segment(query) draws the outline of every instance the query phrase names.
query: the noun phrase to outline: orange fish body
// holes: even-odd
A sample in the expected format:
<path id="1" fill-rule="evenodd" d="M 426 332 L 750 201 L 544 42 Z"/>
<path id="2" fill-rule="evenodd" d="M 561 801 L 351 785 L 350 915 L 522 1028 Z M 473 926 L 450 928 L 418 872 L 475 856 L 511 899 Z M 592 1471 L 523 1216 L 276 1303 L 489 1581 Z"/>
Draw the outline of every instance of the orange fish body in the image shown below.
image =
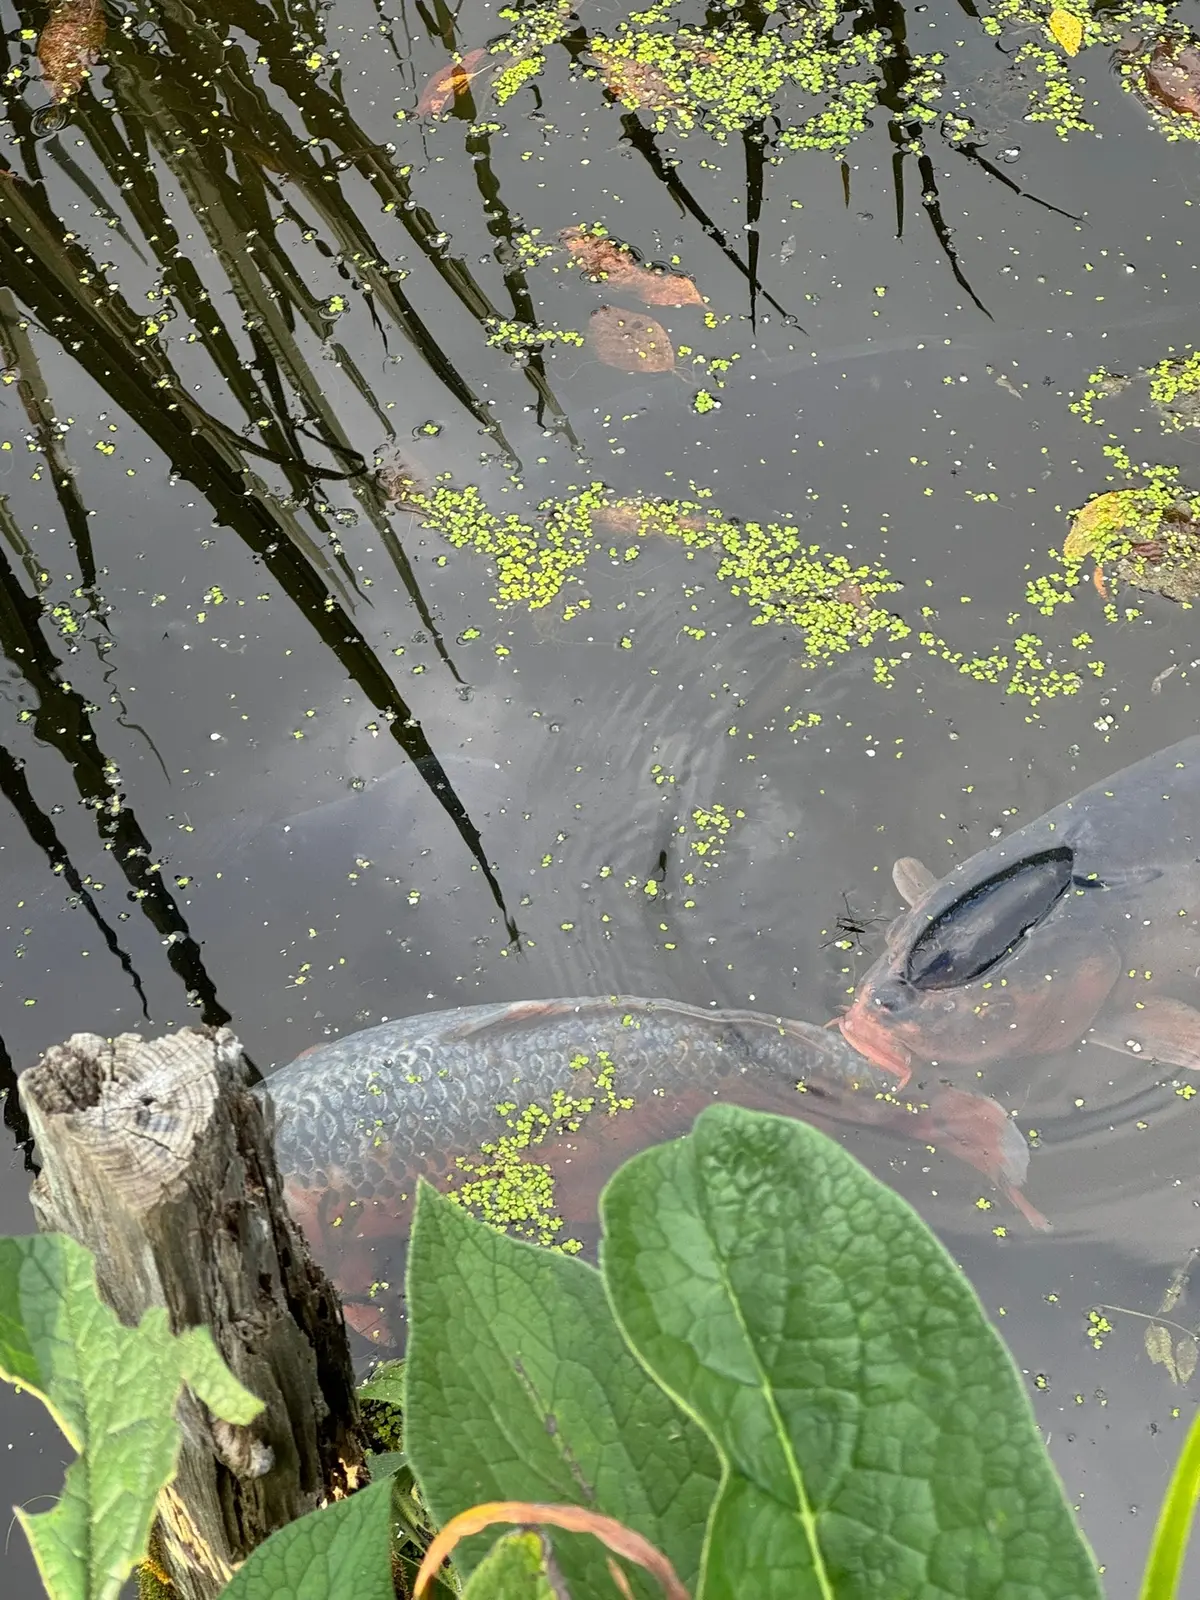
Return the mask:
<path id="1" fill-rule="evenodd" d="M 846 1039 L 875 1063 L 896 1073 L 904 1086 L 916 1062 L 978 1067 L 999 1061 L 1052 1054 L 1089 1037 L 1099 1044 L 1183 1068 L 1200 1069 L 1200 738 L 1192 737 L 1082 792 L 935 882 L 912 860 L 897 862 L 894 877 L 912 905 L 890 928 L 885 952 L 868 973 L 839 1025 Z"/>

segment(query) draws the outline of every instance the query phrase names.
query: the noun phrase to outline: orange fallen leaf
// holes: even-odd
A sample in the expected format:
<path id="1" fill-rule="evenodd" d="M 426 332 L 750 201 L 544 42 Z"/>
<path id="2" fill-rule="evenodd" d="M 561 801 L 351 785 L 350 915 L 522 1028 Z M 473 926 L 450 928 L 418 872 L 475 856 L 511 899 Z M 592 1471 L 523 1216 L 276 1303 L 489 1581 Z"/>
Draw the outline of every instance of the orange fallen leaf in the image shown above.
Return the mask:
<path id="1" fill-rule="evenodd" d="M 500 1501 L 481 1504 L 456 1515 L 441 1529 L 426 1551 L 413 1588 L 413 1600 L 420 1600 L 443 1561 L 461 1540 L 499 1523 L 529 1526 L 545 1525 L 596 1536 L 609 1549 L 640 1566 L 658 1580 L 668 1600 L 689 1600 L 688 1592 L 676 1574 L 668 1558 L 642 1536 L 614 1519 L 581 1507 L 518 1501 Z"/>
<path id="2" fill-rule="evenodd" d="M 90 67 L 98 60 L 106 40 L 107 24 L 101 0 L 61 0 L 53 8 L 37 42 L 37 54 L 44 78 L 54 103 L 62 103 L 78 90 Z"/>
<path id="3" fill-rule="evenodd" d="M 597 358 L 603 363 L 626 373 L 658 373 L 674 371 L 675 352 L 666 329 L 653 318 L 624 308 L 601 306 L 592 313 L 589 323 L 588 341 Z"/>
<path id="4" fill-rule="evenodd" d="M 578 225 L 561 231 L 560 239 L 580 267 L 593 278 L 606 280 L 618 288 L 634 293 L 646 304 L 668 306 L 704 303 L 691 277 L 649 268 L 637 261 L 628 246 L 607 237 L 599 237 Z"/>
<path id="5" fill-rule="evenodd" d="M 704 301 L 693 281 L 686 275 L 661 271 L 642 267 L 636 283 L 631 285 L 645 304 L 664 306 L 702 305 Z"/>
<path id="6" fill-rule="evenodd" d="M 606 236 L 598 236 L 578 224 L 560 231 L 559 239 L 583 271 L 596 278 L 622 279 L 636 272 L 638 264 L 633 257 L 629 247 Z"/>
<path id="7" fill-rule="evenodd" d="M 466 92 L 471 81 L 484 70 L 489 52 L 485 46 L 468 51 L 459 61 L 450 63 L 432 76 L 418 100 L 417 111 L 419 115 L 438 115 L 460 94 Z"/>
<path id="8" fill-rule="evenodd" d="M 1144 94 L 1151 103 L 1151 109 L 1161 108 L 1194 118 L 1200 116 L 1200 50 L 1194 40 L 1175 37 L 1160 42 L 1151 54 L 1144 76 Z"/>

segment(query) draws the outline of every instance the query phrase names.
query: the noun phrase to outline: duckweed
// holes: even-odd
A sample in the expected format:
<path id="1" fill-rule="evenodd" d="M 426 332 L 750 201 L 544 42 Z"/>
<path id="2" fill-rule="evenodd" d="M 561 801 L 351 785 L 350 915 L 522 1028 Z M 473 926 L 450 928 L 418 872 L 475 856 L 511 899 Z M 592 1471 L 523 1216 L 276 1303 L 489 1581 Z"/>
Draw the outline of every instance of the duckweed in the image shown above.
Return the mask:
<path id="1" fill-rule="evenodd" d="M 1015 37 L 1026 35 L 1010 57 L 1012 72 L 1025 80 L 1028 103 L 1024 119 L 1052 124 L 1062 140 L 1077 132 L 1096 132 L 1087 114 L 1081 78 L 1073 75 L 1070 67 L 1075 53 L 1092 46 L 1118 52 L 1123 86 L 1130 91 L 1140 84 L 1153 42 L 1168 24 L 1169 7 L 1144 0 L 1094 10 L 1082 0 L 1069 0 L 1065 5 L 1053 0 L 997 0 L 981 23 L 987 32 L 998 38 L 1009 31 Z M 1142 54 L 1129 54 L 1124 48 L 1132 35 L 1150 41 Z M 1079 26 L 1071 29 L 1072 51 L 1065 48 L 1063 20 L 1067 17 Z"/>
<path id="2" fill-rule="evenodd" d="M 616 528 L 638 541 L 652 535 L 675 540 L 691 553 L 713 552 L 718 579 L 750 608 L 752 625 L 785 624 L 803 637 L 802 665 L 823 666 L 857 648 L 902 645 L 914 636 L 910 624 L 883 602 L 902 587 L 882 565 L 854 564 L 845 556 L 804 542 L 797 526 L 784 523 L 737 522 L 699 499 L 671 501 L 614 496 L 598 481 L 560 501 L 542 502 L 533 521 L 491 513 L 476 486 L 459 489 L 443 481 L 425 491 L 409 477 L 393 474 L 388 492 L 456 547 L 487 555 L 495 565 L 498 604 L 540 609 L 562 600 L 562 619 L 569 622 L 589 607 L 588 597 L 570 598 L 591 556 L 606 551 L 614 560 L 621 554 L 598 530 Z M 1104 664 L 1089 657 L 1063 665 L 1041 637 L 1027 629 L 1008 646 L 983 654 L 964 653 L 927 627 L 915 636 L 924 653 L 966 675 L 1037 703 L 1042 699 L 1079 692 L 1086 675 L 1102 676 Z M 1071 600 L 1081 578 L 1079 561 L 1052 554 L 1055 570 L 1029 581 L 1025 598 L 1030 607 L 1046 617 Z M 874 656 L 874 680 L 885 687 L 911 658 L 911 649 Z M 639 548 L 631 543 L 621 557 L 630 560 Z M 1155 493 L 1167 495 L 1165 479 Z"/>
<path id="3" fill-rule="evenodd" d="M 448 1197 L 490 1225 L 565 1253 L 577 1253 L 583 1246 L 577 1238 L 560 1238 L 564 1224 L 555 1207 L 555 1178 L 549 1164 L 531 1158 L 530 1154 L 548 1141 L 578 1133 L 589 1116 L 598 1111 L 610 1116 L 633 1109 L 634 1099 L 616 1094 L 616 1065 L 610 1053 L 600 1050 L 593 1057 L 578 1053 L 567 1065 L 573 1073 L 591 1073 L 591 1091 L 581 1096 L 555 1089 L 547 1107 L 534 1103 L 519 1112 L 511 1102 L 496 1107 L 510 1131 L 480 1147 L 480 1160 L 460 1157 L 456 1165 L 462 1176 Z"/>

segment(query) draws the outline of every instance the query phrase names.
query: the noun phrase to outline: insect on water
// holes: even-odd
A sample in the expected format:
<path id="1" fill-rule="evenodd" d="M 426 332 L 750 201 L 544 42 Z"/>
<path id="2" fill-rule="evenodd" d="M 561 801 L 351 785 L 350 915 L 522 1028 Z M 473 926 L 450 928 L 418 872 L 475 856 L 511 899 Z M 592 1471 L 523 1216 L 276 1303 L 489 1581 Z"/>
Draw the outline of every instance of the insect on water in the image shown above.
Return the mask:
<path id="1" fill-rule="evenodd" d="M 883 919 L 877 915 L 863 919 L 851 906 L 846 892 L 842 891 L 844 911 L 838 914 L 834 924 L 834 937 L 824 942 L 820 948 L 834 947 L 845 950 L 859 947 L 859 940 L 872 926 Z"/>

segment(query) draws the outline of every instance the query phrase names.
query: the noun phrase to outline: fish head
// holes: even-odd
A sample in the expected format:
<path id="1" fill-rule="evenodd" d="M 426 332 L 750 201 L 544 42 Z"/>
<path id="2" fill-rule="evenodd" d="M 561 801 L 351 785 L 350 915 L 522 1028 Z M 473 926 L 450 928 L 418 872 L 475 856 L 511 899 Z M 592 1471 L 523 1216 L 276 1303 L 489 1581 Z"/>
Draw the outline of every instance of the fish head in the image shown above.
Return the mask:
<path id="1" fill-rule="evenodd" d="M 875 1063 L 895 1071 L 910 1070 L 914 1060 L 950 1065 L 978 1066 L 1013 1057 L 1045 1054 L 1076 1041 L 1091 1023 L 1117 979 L 1121 957 L 1099 918 L 1089 916 L 1087 898 L 1101 890 L 1077 889 L 1071 849 L 1055 846 L 981 874 L 970 871 L 936 884 L 889 930 L 887 949 L 867 975 L 839 1026 L 846 1040 Z"/>
<path id="2" fill-rule="evenodd" d="M 1085 1031 L 1116 981 L 1116 955 L 1107 949 L 1083 955 L 1070 972 L 1045 970 L 1035 962 L 1011 963 L 1005 976 L 983 979 L 948 990 L 925 993 L 891 970 L 869 974 L 840 1024 L 843 1036 L 857 1050 L 877 1064 L 909 1077 L 915 1061 L 964 1066 L 980 1066 L 1007 1058 L 1045 1054 L 1071 1044 Z"/>

